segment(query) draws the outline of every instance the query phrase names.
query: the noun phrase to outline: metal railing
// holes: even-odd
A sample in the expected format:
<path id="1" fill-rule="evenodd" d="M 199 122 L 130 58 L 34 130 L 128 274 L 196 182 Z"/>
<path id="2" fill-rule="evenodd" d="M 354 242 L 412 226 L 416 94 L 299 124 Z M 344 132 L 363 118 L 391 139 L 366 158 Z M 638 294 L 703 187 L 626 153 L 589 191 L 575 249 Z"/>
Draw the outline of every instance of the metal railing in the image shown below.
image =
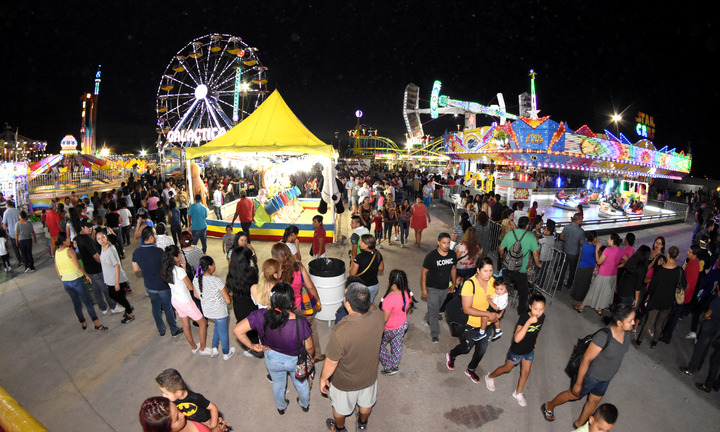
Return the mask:
<path id="1" fill-rule="evenodd" d="M 564 277 L 566 262 L 566 253 L 557 248 L 549 246 L 542 246 L 550 249 L 549 254 L 541 250 L 541 254 L 546 255 L 549 259 L 541 261 L 543 267 L 537 268 L 534 264 L 534 260 L 530 257 L 530 264 L 528 270 L 528 277 L 530 286 L 544 294 L 552 300 L 558 290 L 564 282 Z"/>
<path id="2" fill-rule="evenodd" d="M 32 179 L 29 183 L 30 188 L 42 186 L 53 186 L 57 184 L 78 183 L 91 183 L 95 181 L 110 182 L 126 177 L 126 175 L 116 170 L 101 170 L 99 171 L 92 171 L 86 175 L 84 172 L 66 172 L 57 174 L 51 173 L 41 174 Z"/>
<path id="3" fill-rule="evenodd" d="M 684 220 L 687 220 L 690 213 L 690 207 L 688 204 L 674 201 L 670 201 L 666 200 L 664 203 L 664 209 L 672 211 L 679 215 L 684 215 Z"/>

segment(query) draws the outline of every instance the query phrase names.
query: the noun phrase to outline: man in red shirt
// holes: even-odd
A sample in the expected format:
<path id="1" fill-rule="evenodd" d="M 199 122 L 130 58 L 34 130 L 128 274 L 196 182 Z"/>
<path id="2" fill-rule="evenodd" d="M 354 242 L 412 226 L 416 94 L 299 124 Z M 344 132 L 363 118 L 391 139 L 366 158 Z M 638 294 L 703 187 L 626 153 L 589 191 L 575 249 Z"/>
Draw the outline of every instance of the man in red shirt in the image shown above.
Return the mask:
<path id="1" fill-rule="evenodd" d="M 50 206 L 51 206 L 50 210 L 46 214 L 45 221 L 49 231 L 51 238 L 51 254 L 54 258 L 54 255 L 56 248 L 57 237 L 61 230 L 59 224 L 60 220 L 60 216 L 55 210 L 56 203 L 51 203 Z"/>
<path id="2" fill-rule="evenodd" d="M 684 267 L 684 273 L 687 285 L 685 292 L 685 299 L 683 305 L 674 304 L 670 314 L 663 329 L 660 341 L 669 344 L 671 340 L 673 332 L 680 318 L 689 314 L 692 308 L 691 303 L 695 297 L 695 293 L 700 271 L 700 260 L 697 258 L 700 251 L 700 246 L 693 243 L 687 253 L 687 261 Z"/>
<path id="3" fill-rule="evenodd" d="M 314 258 L 321 258 L 326 256 L 326 251 L 325 247 L 326 241 L 326 231 L 323 225 L 323 217 L 320 215 L 315 215 L 312 220 L 313 227 L 315 228 L 313 239 L 312 254 Z"/>
<path id="4" fill-rule="evenodd" d="M 240 190 L 240 199 L 236 206 L 236 211 L 232 220 L 231 225 L 233 224 L 236 219 L 239 219 L 242 229 L 248 236 L 248 243 L 251 243 L 250 228 L 254 218 L 255 206 L 254 201 L 246 197 L 246 190 Z"/>

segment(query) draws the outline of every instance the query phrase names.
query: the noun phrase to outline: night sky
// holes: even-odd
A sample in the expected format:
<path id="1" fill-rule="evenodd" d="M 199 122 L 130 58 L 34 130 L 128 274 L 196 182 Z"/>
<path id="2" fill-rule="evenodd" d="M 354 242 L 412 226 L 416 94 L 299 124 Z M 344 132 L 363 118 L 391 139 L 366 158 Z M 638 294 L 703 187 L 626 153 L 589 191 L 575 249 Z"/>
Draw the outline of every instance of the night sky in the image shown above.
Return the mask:
<path id="1" fill-rule="evenodd" d="M 714 159 L 711 101 L 718 99 L 718 85 L 710 59 L 718 57 L 717 16 L 693 4 L 660 6 L 658 2 L 504 1 L 382 2 L 362 1 L 205 2 L 67 2 L 15 2 L 4 7 L 3 13 L 0 121 L 20 128 L 20 134 L 47 141 L 51 151 L 58 152 L 60 139 L 69 132 L 79 139 L 81 95 L 93 89 L 94 70 L 102 63 L 103 76 L 100 92 L 97 130 L 99 144 L 105 142 L 120 152 L 153 147 L 157 138 L 155 100 L 158 84 L 170 59 L 191 40 L 211 33 L 233 34 L 259 49 L 258 56 L 268 69 L 269 89 L 277 88 L 300 120 L 319 137 L 328 143 L 338 130 L 343 138 L 355 123 L 355 109 L 364 111 L 363 122 L 402 145 L 405 133 L 401 101 L 406 84 L 419 84 L 422 98 L 428 100 L 434 79 L 443 81 L 442 93 L 456 99 L 493 104 L 496 92 L 502 92 L 510 112 L 517 113 L 517 95 L 529 90 L 528 70 L 535 69 L 539 112 L 576 130 L 586 123 L 593 131 L 614 130 L 608 115 L 625 110 L 620 130 L 634 143 L 634 116 L 639 110 L 656 117 L 655 146 L 694 151 L 693 175 L 712 175 Z M 425 133 L 439 136 L 463 121 L 447 117 L 425 124 Z M 492 119 L 478 115 L 478 124 L 488 124 Z"/>

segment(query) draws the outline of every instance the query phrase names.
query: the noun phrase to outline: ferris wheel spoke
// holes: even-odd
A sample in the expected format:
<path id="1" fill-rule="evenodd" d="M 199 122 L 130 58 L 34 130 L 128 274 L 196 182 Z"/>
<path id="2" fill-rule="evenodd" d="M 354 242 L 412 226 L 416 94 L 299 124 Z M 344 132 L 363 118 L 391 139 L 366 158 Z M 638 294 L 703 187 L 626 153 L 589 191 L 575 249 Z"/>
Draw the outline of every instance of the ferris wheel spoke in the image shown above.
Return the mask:
<path id="1" fill-rule="evenodd" d="M 224 66 L 223 64 L 220 71 L 218 71 L 218 67 L 221 66 L 222 60 L 228 57 L 227 50 L 227 43 L 225 43 L 221 52 L 215 57 L 215 61 L 212 68 L 212 74 L 208 77 L 207 82 L 215 88 L 216 77 L 224 75 L 229 66 L 235 62 L 233 61 L 226 61 Z"/>
<path id="2" fill-rule="evenodd" d="M 231 129 L 232 128 L 234 123 L 232 122 L 221 108 L 219 105 L 217 105 L 216 101 L 212 101 L 214 102 L 209 104 L 214 107 L 217 113 L 221 118 L 224 122 L 227 129 Z"/>
<path id="3" fill-rule="evenodd" d="M 181 98 L 185 99 L 186 98 L 190 100 L 194 98 L 194 93 L 169 93 L 171 94 L 160 95 L 159 94 L 158 99 L 164 100 L 176 98 Z"/>
<path id="4" fill-rule="evenodd" d="M 180 63 L 184 69 L 184 70 L 187 75 L 193 82 L 195 87 L 202 83 L 198 74 L 197 75 L 197 71 L 192 68 L 192 64 L 186 62 L 187 55 L 185 59 L 180 60 Z M 183 84 L 188 85 L 187 82 Z"/>
<path id="5" fill-rule="evenodd" d="M 211 106 L 210 102 L 206 98 L 205 100 L 205 104 L 210 115 L 216 127 L 221 128 L 219 127 L 223 127 L 220 123 L 217 117 L 217 112 L 215 111 L 222 111 L 220 110 L 216 110 L 214 106 Z"/>
<path id="6" fill-rule="evenodd" d="M 165 74 L 164 77 L 165 79 L 178 83 L 179 85 L 183 85 L 187 86 L 188 85 L 184 82 L 176 78 L 174 77 L 176 76 L 171 76 L 167 74 Z"/>
<path id="7" fill-rule="evenodd" d="M 199 100 L 197 98 L 193 103 L 191 107 L 187 110 L 185 114 L 180 121 L 175 127 L 174 130 L 180 130 L 180 129 L 185 123 L 187 119 L 194 110 L 197 105 Z"/>
<path id="8" fill-rule="evenodd" d="M 236 58 L 231 60 L 227 62 L 222 69 L 217 75 L 214 74 L 209 81 L 215 87 L 222 85 L 218 83 L 219 79 L 220 83 L 225 82 L 224 80 L 230 79 L 230 78 L 234 80 L 235 76 L 235 73 L 228 73 L 228 69 L 232 68 L 237 62 Z"/>

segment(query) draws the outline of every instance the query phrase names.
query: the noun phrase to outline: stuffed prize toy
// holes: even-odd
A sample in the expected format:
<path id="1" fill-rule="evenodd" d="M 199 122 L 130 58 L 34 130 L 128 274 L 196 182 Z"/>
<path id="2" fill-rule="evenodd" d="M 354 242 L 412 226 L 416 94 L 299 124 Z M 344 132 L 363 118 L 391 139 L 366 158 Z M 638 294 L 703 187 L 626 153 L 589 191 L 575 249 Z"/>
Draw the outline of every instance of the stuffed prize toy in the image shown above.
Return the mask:
<path id="1" fill-rule="evenodd" d="M 321 215 L 326 213 L 328 204 L 335 203 L 335 211 L 338 215 L 344 212 L 344 206 L 342 201 L 342 197 L 345 192 L 345 187 L 342 181 L 337 178 L 337 172 L 335 167 L 331 167 L 330 170 L 331 175 L 334 181 L 325 182 L 324 176 L 320 177 L 320 181 L 318 186 L 321 191 L 321 200 L 318 207 L 318 211 Z"/>

